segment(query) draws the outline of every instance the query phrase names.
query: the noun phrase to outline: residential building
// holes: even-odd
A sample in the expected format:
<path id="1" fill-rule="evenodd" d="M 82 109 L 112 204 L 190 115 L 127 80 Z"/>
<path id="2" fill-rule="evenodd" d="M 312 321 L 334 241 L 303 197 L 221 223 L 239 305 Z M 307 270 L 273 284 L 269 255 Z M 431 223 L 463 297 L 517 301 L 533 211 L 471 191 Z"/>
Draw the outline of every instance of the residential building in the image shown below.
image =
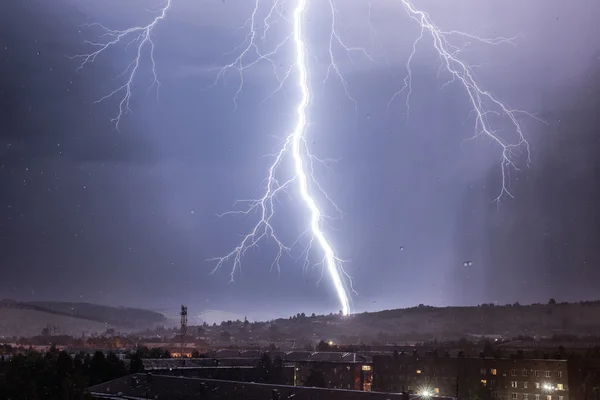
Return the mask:
<path id="1" fill-rule="evenodd" d="M 374 355 L 373 360 L 373 390 L 388 392 L 397 392 L 404 390 L 417 393 L 426 391 L 443 396 L 452 396 L 462 398 L 475 396 L 480 399 L 513 400 L 569 400 L 567 360 L 541 359 L 515 359 L 448 357 L 421 357 L 414 355 L 405 355 L 401 354 L 391 355 Z"/>

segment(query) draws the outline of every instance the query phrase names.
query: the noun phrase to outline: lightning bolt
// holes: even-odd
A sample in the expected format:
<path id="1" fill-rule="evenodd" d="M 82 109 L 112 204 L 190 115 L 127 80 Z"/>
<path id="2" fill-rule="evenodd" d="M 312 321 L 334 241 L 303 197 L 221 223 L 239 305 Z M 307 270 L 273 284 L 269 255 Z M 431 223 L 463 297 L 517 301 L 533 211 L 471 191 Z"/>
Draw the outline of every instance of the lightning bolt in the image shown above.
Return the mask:
<path id="1" fill-rule="evenodd" d="M 68 58 L 82 60 L 77 70 L 78 72 L 89 64 L 94 62 L 96 58 L 110 49 L 125 43 L 125 49 L 133 45 L 136 45 L 136 55 L 123 72 L 120 77 L 125 77 L 125 82 L 121 85 L 106 95 L 94 102 L 99 103 L 116 96 L 121 93 L 123 94 L 119 102 L 118 114 L 111 121 L 115 123 L 116 130 L 119 130 L 122 117 L 131 112 L 130 103 L 132 95 L 133 83 L 140 66 L 142 55 L 145 49 L 149 48 L 153 80 L 151 85 L 148 89 L 156 88 L 157 97 L 160 86 L 156 69 L 156 64 L 154 55 L 155 47 L 152 36 L 157 25 L 166 18 L 167 13 L 171 7 L 173 0 L 167 0 L 164 5 L 158 9 L 157 16 L 153 19 L 151 23 L 145 26 L 138 26 L 122 30 L 116 30 L 110 29 L 99 23 L 87 24 L 82 25 L 85 27 L 101 29 L 102 34 L 100 37 L 101 42 L 84 41 L 85 43 L 96 49 L 90 53 L 73 56 Z"/>
<path id="2" fill-rule="evenodd" d="M 291 81 L 299 96 L 295 108 L 294 124 L 277 152 L 271 155 L 273 159 L 268 169 L 263 194 L 259 199 L 240 200 L 233 206 L 244 205 L 243 209 L 230 211 L 219 215 L 259 215 L 259 220 L 230 253 L 212 260 L 216 263 L 213 273 L 227 265 L 231 265 L 230 276 L 232 281 L 242 265 L 242 260 L 248 250 L 258 247 L 261 241 L 272 240 L 279 249 L 270 268 L 280 269 L 280 261 L 284 255 L 292 256 L 292 251 L 304 237 L 307 243 L 301 253 L 305 269 L 311 265 L 311 254 L 317 251 L 321 255 L 318 264 L 328 273 L 344 314 L 350 314 L 350 292 L 354 291 L 351 277 L 344 269 L 343 260 L 338 257 L 323 228 L 329 218 L 317 200 L 317 193 L 339 212 L 339 209 L 315 179 L 313 171 L 314 163 L 325 162 L 310 153 L 306 138 L 311 91 L 308 75 L 308 52 L 304 31 L 309 0 L 293 0 L 292 18 L 286 17 L 284 0 L 272 0 L 265 18 L 260 18 L 262 0 L 255 0 L 250 16 L 240 30 L 248 29 L 244 41 L 228 54 L 235 54 L 233 61 L 215 69 L 215 79 L 210 88 L 219 84 L 230 71 L 238 76 L 238 85 L 233 96 L 234 110 L 238 107 L 239 100 L 243 93 L 245 70 L 264 62 L 271 64 L 277 85 L 265 100 L 270 98 Z M 405 95 L 407 115 L 410 111 L 410 96 L 412 92 L 412 62 L 420 42 L 429 34 L 441 62 L 440 69 L 450 73 L 450 79 L 442 88 L 451 83 L 456 83 L 464 88 L 475 119 L 473 138 L 486 137 L 499 146 L 501 153 L 502 188 L 496 201 L 504 195 L 513 196 L 508 189 L 510 168 L 518 170 L 514 161 L 522 148 L 530 162 L 530 150 L 518 117 L 521 113 L 540 120 L 530 113 L 508 107 L 478 83 L 473 72 L 473 67 L 459 56 L 463 48 L 452 44 L 451 38 L 460 37 L 490 45 L 511 44 L 515 38 L 488 39 L 457 31 L 444 31 L 435 24 L 427 13 L 416 8 L 410 0 L 397 0 L 410 19 L 417 23 L 421 33 L 416 37 L 406 64 L 407 73 L 403 85 L 391 98 L 388 104 L 388 111 L 399 96 Z M 145 49 L 149 52 L 153 77 L 151 88 L 159 89 L 152 37 L 158 24 L 163 21 L 172 5 L 172 0 L 167 0 L 157 11 L 150 24 L 122 30 L 113 30 L 97 23 L 87 26 L 102 30 L 101 42 L 86 41 L 95 51 L 73 57 L 81 60 L 78 70 L 82 69 L 110 48 L 122 45 L 126 48 L 136 45 L 136 55 L 122 74 L 126 82 L 96 102 L 120 96 L 117 116 L 112 119 L 117 129 L 124 115 L 131 112 L 130 105 L 133 84 Z M 309 213 L 309 219 L 303 232 L 297 240 L 289 245 L 280 240 L 273 227 L 278 199 L 282 194 L 297 195 Z M 328 47 L 329 57 L 324 85 L 333 74 L 339 79 L 347 96 L 357 110 L 358 102 L 351 94 L 351 89 L 334 54 L 334 47 L 340 47 L 349 57 L 353 53 L 358 53 L 371 62 L 378 63 L 364 48 L 347 45 L 338 30 L 338 13 L 334 0 L 328 0 L 331 22 Z M 274 25 L 282 22 L 290 24 L 289 33 L 268 51 L 261 51 L 268 33 Z M 280 77 L 275 57 L 286 46 L 293 47 L 293 62 Z M 500 135 L 500 130 L 492 126 L 490 115 L 508 120 L 517 139 L 511 141 Z M 371 2 L 367 0 L 369 7 L 369 23 L 372 33 L 377 38 L 376 32 L 371 22 Z M 385 56 L 385 64 L 391 65 L 390 60 Z"/>
<path id="3" fill-rule="evenodd" d="M 396 97 L 406 91 L 406 102 L 407 114 L 410 110 L 410 96 L 412 92 L 412 73 L 411 64 L 419 43 L 424 37 L 425 33 L 429 33 L 433 40 L 433 45 L 441 61 L 440 69 L 444 69 L 450 74 L 451 78 L 442 88 L 453 82 L 460 84 L 465 90 L 472 108 L 470 113 L 475 115 L 474 138 L 485 136 L 501 148 L 501 158 L 500 165 L 502 180 L 501 190 L 495 201 L 499 202 L 503 195 L 514 197 L 508 188 L 510 168 L 519 170 L 515 163 L 515 159 L 521 149 L 525 149 L 527 164 L 531 162 L 530 147 L 518 118 L 518 114 L 524 114 L 541 122 L 546 123 L 534 115 L 525 111 L 510 108 L 485 89 L 476 81 L 472 66 L 459 57 L 465 46 L 459 47 L 451 44 L 450 36 L 459 36 L 490 45 L 497 45 L 505 43 L 513 44 L 514 38 L 501 37 L 489 39 L 458 31 L 445 31 L 441 29 L 433 22 L 428 13 L 416 8 L 410 0 L 400 0 L 409 18 L 415 21 L 420 29 L 420 33 L 413 43 L 411 52 L 406 64 L 407 74 L 404 80 L 404 86 L 393 95 L 388 105 L 388 110 Z M 498 129 L 493 129 L 489 116 L 491 115 L 503 117 L 509 121 L 512 126 L 517 139 L 511 142 L 501 136 Z"/>

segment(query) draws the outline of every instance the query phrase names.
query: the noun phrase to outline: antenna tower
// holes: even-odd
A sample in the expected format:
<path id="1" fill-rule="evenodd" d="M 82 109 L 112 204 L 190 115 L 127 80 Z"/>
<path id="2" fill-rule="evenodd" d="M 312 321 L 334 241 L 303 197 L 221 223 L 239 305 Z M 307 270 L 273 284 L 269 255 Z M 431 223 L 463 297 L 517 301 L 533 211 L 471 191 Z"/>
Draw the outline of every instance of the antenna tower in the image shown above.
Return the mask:
<path id="1" fill-rule="evenodd" d="M 180 314 L 181 318 L 181 329 L 180 333 L 181 337 L 181 351 L 180 353 L 182 359 L 184 356 L 185 345 L 186 345 L 185 341 L 187 334 L 187 306 L 182 305 Z"/>

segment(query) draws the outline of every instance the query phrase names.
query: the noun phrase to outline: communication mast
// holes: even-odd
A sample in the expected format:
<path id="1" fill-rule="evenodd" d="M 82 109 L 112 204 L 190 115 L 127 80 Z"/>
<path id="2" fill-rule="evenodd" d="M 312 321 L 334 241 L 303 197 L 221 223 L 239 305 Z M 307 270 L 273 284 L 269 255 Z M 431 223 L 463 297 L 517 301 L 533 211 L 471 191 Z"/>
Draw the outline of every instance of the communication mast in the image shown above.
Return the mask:
<path id="1" fill-rule="evenodd" d="M 180 354 L 182 359 L 184 357 L 185 343 L 186 345 L 185 341 L 187 334 L 187 306 L 182 305 L 180 314 L 181 318 L 181 329 L 180 333 L 181 337 L 181 350 Z"/>

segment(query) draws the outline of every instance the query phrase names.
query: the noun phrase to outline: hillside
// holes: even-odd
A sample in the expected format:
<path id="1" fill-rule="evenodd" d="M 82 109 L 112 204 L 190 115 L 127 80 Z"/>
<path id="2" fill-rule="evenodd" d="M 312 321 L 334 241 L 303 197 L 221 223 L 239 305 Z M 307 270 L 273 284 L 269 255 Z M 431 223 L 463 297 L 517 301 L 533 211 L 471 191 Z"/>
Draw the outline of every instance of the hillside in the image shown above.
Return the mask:
<path id="1" fill-rule="evenodd" d="M 115 307 L 86 303 L 48 302 L 19 302 L 11 300 L 1 300 L 0 305 L 0 336 L 26 336 L 39 335 L 42 329 L 50 326 L 54 328 L 57 334 L 65 334 L 75 336 L 79 336 L 83 334 L 101 333 L 110 328 L 120 331 L 133 331 L 151 328 L 166 322 L 166 318 L 161 314 L 156 312 L 135 308 Z"/>
<path id="2" fill-rule="evenodd" d="M 58 313 L 105 323 L 116 326 L 128 328 L 145 327 L 165 323 L 166 320 L 163 314 L 153 311 L 138 308 L 116 307 L 87 303 L 53 302 L 30 302 L 25 304 L 35 307 L 39 307 L 46 311 Z"/>
<path id="3" fill-rule="evenodd" d="M 88 336 L 94 333 L 106 332 L 107 326 L 103 323 L 82 319 L 67 316 L 48 313 L 31 309 L 20 309 L 0 308 L 0 339 L 3 337 L 28 337 L 40 335 L 41 331 L 49 325 L 57 327 L 57 334 L 63 334 L 78 337 L 84 334 Z"/>
<path id="4" fill-rule="evenodd" d="M 577 303 L 518 305 L 508 305 L 504 306 L 486 305 L 471 307 L 438 307 L 422 306 L 410 308 L 358 314 L 347 317 L 336 315 L 282 319 L 275 321 L 278 336 L 292 338 L 311 338 L 315 337 L 336 340 L 344 337 L 353 342 L 357 340 L 368 342 L 420 341 L 434 338 L 439 339 L 455 339 L 471 335 L 500 335 L 504 337 L 529 336 L 576 335 L 580 336 L 593 335 L 600 335 L 600 302 L 583 302 Z"/>

